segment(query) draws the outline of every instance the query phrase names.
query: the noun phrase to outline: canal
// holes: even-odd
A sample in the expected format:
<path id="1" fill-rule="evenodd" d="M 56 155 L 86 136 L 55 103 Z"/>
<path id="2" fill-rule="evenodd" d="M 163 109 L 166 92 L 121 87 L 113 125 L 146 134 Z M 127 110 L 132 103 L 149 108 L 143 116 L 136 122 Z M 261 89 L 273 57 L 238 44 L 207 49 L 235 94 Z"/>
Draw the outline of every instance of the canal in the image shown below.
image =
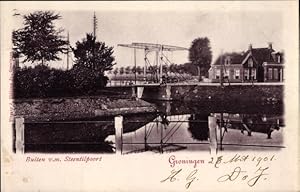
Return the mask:
<path id="1" fill-rule="evenodd" d="M 124 115 L 123 127 L 122 150 L 122 154 L 141 153 L 165 153 L 178 151 L 203 152 L 210 152 L 210 142 L 211 142 L 208 118 L 213 116 L 216 120 L 215 135 L 217 142 L 217 147 L 219 151 L 272 150 L 279 150 L 284 147 L 283 137 L 284 131 L 284 119 L 283 106 L 271 104 L 265 105 L 252 103 L 238 106 L 231 104 L 198 103 L 168 102 L 154 102 L 158 110 L 156 113 L 151 113 L 128 115 Z M 48 122 L 39 123 L 29 122 L 25 124 L 25 152 L 60 153 L 115 153 L 115 142 L 114 117 L 99 117 L 87 119 L 72 119 L 65 122 Z"/>

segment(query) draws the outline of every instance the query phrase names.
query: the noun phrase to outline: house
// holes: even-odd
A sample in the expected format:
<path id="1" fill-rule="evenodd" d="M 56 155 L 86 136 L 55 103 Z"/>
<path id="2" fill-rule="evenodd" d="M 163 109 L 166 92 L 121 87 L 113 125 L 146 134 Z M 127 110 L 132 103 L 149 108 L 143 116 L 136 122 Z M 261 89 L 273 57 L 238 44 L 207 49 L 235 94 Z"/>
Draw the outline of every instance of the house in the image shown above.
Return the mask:
<path id="1" fill-rule="evenodd" d="M 224 80 L 224 82 L 281 82 L 284 80 L 284 76 L 283 70 L 284 66 L 283 64 L 284 60 L 282 52 L 277 52 L 272 48 L 272 44 L 270 42 L 267 48 L 253 48 L 251 44 L 246 52 L 235 53 L 225 53 L 219 56 L 215 62 L 209 70 L 209 77 L 212 82 L 220 82 L 221 76 Z"/>
<path id="2" fill-rule="evenodd" d="M 19 68 L 20 64 L 19 65 L 20 61 L 19 63 L 19 57 L 15 52 L 11 51 L 10 54 L 10 70 L 12 70 L 14 68 Z"/>

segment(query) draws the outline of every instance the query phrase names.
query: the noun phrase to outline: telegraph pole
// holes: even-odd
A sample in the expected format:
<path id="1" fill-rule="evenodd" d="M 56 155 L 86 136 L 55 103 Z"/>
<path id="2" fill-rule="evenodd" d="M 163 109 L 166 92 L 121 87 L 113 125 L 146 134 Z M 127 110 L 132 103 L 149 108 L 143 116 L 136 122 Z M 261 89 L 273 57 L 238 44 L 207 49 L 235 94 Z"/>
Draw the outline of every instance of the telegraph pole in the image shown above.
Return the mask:
<path id="1" fill-rule="evenodd" d="M 159 70 L 160 68 L 159 63 L 160 65 L 159 56 L 159 51 L 154 52 L 156 53 L 156 59 L 155 57 L 156 61 L 156 65 L 157 67 L 156 72 L 156 76 L 158 83 L 160 81 L 160 77 L 159 73 L 160 75 Z"/>
<path id="2" fill-rule="evenodd" d="M 93 22 L 93 33 L 94 37 L 96 37 L 97 23 L 97 19 L 94 11 Z"/>
<path id="3" fill-rule="evenodd" d="M 223 66 L 224 68 L 223 64 L 224 66 L 223 59 L 223 50 L 221 50 L 220 63 L 221 67 L 220 68 L 220 84 L 222 88 L 223 86 Z"/>
<path id="4" fill-rule="evenodd" d="M 93 36 L 96 41 L 96 36 L 97 24 L 97 20 L 95 12 L 94 11 L 93 22 Z M 95 44 L 93 47 L 93 69 L 97 68 L 96 67 L 95 56 L 96 55 L 95 52 Z"/>
<path id="5" fill-rule="evenodd" d="M 69 53 L 70 49 L 69 51 L 70 45 L 69 36 L 69 32 L 68 30 L 67 39 L 67 44 L 68 42 L 67 49 L 67 70 L 69 70 Z"/>
<path id="6" fill-rule="evenodd" d="M 134 48 L 134 59 L 135 73 L 135 86 L 137 83 L 137 77 L 136 73 L 137 71 L 136 58 L 136 48 Z"/>

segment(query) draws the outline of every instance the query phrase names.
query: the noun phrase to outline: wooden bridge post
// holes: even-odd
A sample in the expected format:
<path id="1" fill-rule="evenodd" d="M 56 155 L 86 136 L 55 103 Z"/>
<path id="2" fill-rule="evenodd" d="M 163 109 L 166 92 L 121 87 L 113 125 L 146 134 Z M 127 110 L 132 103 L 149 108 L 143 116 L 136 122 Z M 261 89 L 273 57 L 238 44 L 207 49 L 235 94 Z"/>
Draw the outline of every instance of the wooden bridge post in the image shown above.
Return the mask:
<path id="1" fill-rule="evenodd" d="M 25 146 L 24 129 L 24 118 L 22 117 L 17 117 L 15 120 L 15 125 L 16 137 L 15 141 L 16 153 L 19 154 L 24 154 L 25 150 Z"/>
<path id="2" fill-rule="evenodd" d="M 140 99 L 141 99 L 143 95 L 144 87 L 137 87 L 137 98 Z"/>
<path id="3" fill-rule="evenodd" d="M 171 102 L 166 102 L 166 113 L 167 115 L 171 115 L 171 108 L 172 110 L 171 106 Z"/>
<path id="4" fill-rule="evenodd" d="M 138 89 L 134 86 L 132 86 L 132 98 L 136 98 L 137 96 L 136 89 Z"/>
<path id="5" fill-rule="evenodd" d="M 166 88 L 166 100 L 172 100 L 171 89 L 171 85 L 166 85 L 165 90 Z"/>
<path id="6" fill-rule="evenodd" d="M 122 154 L 122 148 L 123 142 L 122 138 L 123 130 L 123 116 L 117 116 L 114 118 L 115 132 L 115 140 L 116 154 Z"/>
<path id="7" fill-rule="evenodd" d="M 209 136 L 210 140 L 210 152 L 212 155 L 216 155 L 217 151 L 217 136 L 216 129 L 217 125 L 216 121 L 216 117 L 210 116 L 208 118 L 209 131 L 210 137 Z"/>

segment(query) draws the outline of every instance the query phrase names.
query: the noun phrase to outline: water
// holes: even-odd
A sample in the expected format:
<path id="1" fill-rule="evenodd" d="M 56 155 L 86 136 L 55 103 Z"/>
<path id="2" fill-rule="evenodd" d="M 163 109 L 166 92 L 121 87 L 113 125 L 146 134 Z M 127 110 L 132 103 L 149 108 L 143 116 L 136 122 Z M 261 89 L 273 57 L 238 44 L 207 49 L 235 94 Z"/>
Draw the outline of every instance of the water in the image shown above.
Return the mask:
<path id="1" fill-rule="evenodd" d="M 283 136 L 284 128 L 283 107 L 279 105 L 262 105 L 246 104 L 242 106 L 228 105 L 221 106 L 216 104 L 206 103 L 194 104 L 196 103 L 156 102 L 157 107 L 159 112 L 153 113 L 130 115 L 124 116 L 122 154 L 139 153 L 165 153 L 177 151 L 210 151 L 210 142 L 214 139 L 216 139 L 218 144 L 218 150 L 229 151 L 233 150 L 237 151 L 252 150 L 256 151 L 261 150 L 279 150 L 284 147 Z M 115 141 L 113 117 L 102 118 L 93 119 L 88 123 L 64 124 L 38 124 L 26 125 L 25 130 L 26 152 L 67 153 L 115 153 Z M 210 130 L 208 124 L 208 117 L 215 117 L 218 126 Z M 212 138 L 210 136 L 213 130 L 216 134 L 216 138 Z M 106 122 L 93 123 L 94 120 Z"/>
<path id="2" fill-rule="evenodd" d="M 210 140 L 216 139 L 218 144 L 218 150 L 271 150 L 278 150 L 284 147 L 283 142 L 283 137 L 284 123 L 283 114 L 279 106 L 260 106 L 265 109 L 256 108 L 256 110 L 249 110 L 248 114 L 246 110 L 239 110 L 231 108 L 232 113 L 217 112 L 220 110 L 211 109 L 210 113 L 208 109 L 202 109 L 195 106 L 184 105 L 183 103 L 170 103 L 164 102 L 158 103 L 161 112 L 153 121 L 148 123 L 144 126 L 134 131 L 123 134 L 123 153 L 152 152 L 157 152 L 161 153 L 185 150 L 186 151 L 210 151 Z M 216 118 L 218 127 L 212 130 L 216 132 L 216 138 L 211 138 L 210 137 L 210 130 L 208 124 L 209 115 Z M 113 142 L 115 138 L 112 134 L 105 140 Z M 222 123 L 224 128 L 220 129 Z M 241 111 L 239 114 L 237 111 Z"/>

